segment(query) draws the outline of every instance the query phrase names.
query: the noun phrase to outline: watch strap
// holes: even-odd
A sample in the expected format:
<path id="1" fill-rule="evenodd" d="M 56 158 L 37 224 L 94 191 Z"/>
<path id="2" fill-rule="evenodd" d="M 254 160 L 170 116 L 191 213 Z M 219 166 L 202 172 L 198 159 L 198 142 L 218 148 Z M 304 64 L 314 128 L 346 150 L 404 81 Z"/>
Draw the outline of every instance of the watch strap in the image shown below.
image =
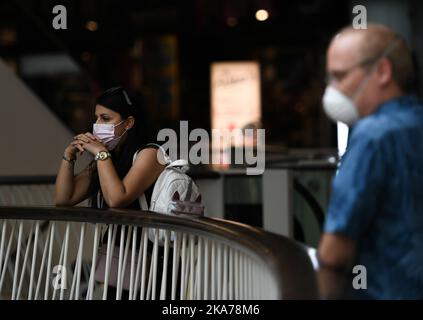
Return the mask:
<path id="1" fill-rule="evenodd" d="M 71 158 L 67 157 L 64 155 L 63 154 L 62 159 L 70 163 L 74 163 L 76 160 L 76 158 Z"/>

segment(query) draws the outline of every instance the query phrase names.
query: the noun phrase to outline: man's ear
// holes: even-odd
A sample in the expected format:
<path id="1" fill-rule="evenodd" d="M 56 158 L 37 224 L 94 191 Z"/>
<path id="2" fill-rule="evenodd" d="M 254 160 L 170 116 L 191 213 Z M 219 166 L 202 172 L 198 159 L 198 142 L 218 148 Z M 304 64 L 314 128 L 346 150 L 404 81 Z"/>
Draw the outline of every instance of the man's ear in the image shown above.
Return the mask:
<path id="1" fill-rule="evenodd" d="M 129 116 L 127 119 L 127 121 L 126 128 L 129 129 L 130 129 L 134 126 L 135 122 L 135 118 L 133 116 Z"/>
<path id="2" fill-rule="evenodd" d="M 382 58 L 378 64 L 376 72 L 377 72 L 377 76 L 379 84 L 383 87 L 390 83 L 392 79 L 392 64 L 389 60 L 388 58 Z"/>

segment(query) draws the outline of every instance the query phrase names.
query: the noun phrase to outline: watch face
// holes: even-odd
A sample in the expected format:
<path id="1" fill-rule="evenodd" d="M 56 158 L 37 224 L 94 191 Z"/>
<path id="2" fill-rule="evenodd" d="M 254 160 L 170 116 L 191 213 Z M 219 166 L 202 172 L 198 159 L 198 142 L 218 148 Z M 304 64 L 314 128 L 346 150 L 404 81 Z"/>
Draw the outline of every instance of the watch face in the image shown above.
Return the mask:
<path id="1" fill-rule="evenodd" d="M 107 159 L 109 155 L 108 154 L 106 151 L 101 151 L 100 153 L 99 151 L 98 158 L 99 160 L 103 160 Z"/>

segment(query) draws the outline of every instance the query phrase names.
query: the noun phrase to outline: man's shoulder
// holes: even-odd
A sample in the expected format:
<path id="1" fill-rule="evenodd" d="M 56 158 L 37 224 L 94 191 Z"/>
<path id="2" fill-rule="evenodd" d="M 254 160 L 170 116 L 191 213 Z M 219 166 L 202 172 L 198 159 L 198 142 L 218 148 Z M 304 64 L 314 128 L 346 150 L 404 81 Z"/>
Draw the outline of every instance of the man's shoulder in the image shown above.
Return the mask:
<path id="1" fill-rule="evenodd" d="M 356 140 L 361 142 L 368 141 L 372 141 L 376 142 L 383 139 L 388 135 L 394 130 L 396 130 L 395 127 L 390 119 L 384 116 L 376 115 L 372 115 L 367 117 L 360 120 L 352 130 L 351 135 L 351 140 Z"/>
<path id="2" fill-rule="evenodd" d="M 400 133 L 411 129 L 421 130 L 423 134 L 423 106 L 417 103 L 418 104 L 406 105 L 397 105 L 395 111 L 389 112 L 377 112 L 360 120 L 354 128 L 352 133 L 356 138 L 365 139 L 369 139 L 376 141 L 386 138 L 388 136 L 396 136 Z"/>

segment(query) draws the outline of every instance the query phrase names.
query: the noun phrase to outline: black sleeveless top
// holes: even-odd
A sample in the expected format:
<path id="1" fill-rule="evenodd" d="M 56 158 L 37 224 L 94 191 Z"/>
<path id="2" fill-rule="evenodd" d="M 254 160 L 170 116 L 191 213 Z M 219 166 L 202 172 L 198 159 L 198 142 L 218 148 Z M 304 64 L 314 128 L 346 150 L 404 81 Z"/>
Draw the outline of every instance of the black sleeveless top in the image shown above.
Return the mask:
<path id="1" fill-rule="evenodd" d="M 101 209 L 108 209 L 109 207 L 104 200 L 101 189 L 97 171 L 94 177 L 93 177 L 95 181 L 93 181 L 93 189 L 97 191 L 95 195 L 91 200 L 91 207 Z M 148 206 L 150 205 L 151 199 L 152 194 L 156 180 L 144 191 L 144 192 Z M 129 209 L 140 210 L 141 208 L 138 197 L 131 203 L 122 209 Z M 139 148 L 139 152 L 144 149 L 152 148 L 154 149 L 158 149 L 158 146 L 154 145 L 147 145 L 140 149 Z"/>
<path id="2" fill-rule="evenodd" d="M 104 200 L 101 189 L 97 171 L 94 178 L 93 189 L 96 188 L 97 192 L 95 197 L 91 199 L 91 207 L 101 209 L 108 209 L 109 207 Z M 150 205 L 152 193 L 155 185 L 156 179 L 144 192 L 148 206 Z M 124 208 L 125 209 L 129 209 L 140 210 L 141 208 L 138 198 Z M 121 226 L 118 226 L 116 235 L 115 244 L 118 247 L 120 243 Z M 108 233 L 106 230 L 102 237 L 102 244 L 107 244 Z M 137 236 L 136 244 L 138 249 L 141 242 L 141 235 L 142 231 L 140 231 Z M 142 148 L 138 151 L 149 148 L 158 149 L 158 146 L 154 145 L 147 145 Z M 148 245 L 147 250 L 151 253 L 153 249 L 151 241 L 148 241 Z M 163 252 L 159 248 L 159 256 L 163 256 Z"/>

